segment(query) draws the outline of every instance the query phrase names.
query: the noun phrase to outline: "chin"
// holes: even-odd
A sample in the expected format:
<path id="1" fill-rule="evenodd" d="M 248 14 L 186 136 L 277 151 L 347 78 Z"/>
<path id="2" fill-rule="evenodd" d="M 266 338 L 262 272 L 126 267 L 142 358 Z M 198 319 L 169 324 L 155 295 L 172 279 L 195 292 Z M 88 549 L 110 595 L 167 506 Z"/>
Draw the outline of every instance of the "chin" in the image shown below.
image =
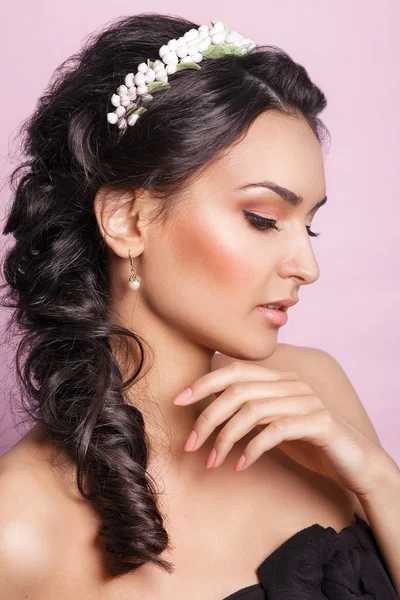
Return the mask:
<path id="1" fill-rule="evenodd" d="M 213 357 L 213 362 L 215 365 L 222 366 L 230 363 L 234 361 L 259 362 L 267 360 L 271 356 L 273 355 L 278 346 L 276 339 L 271 336 L 269 340 L 264 337 L 263 344 L 256 347 L 256 344 L 245 346 L 243 343 L 239 348 L 231 349 L 224 353 L 217 351 Z"/>

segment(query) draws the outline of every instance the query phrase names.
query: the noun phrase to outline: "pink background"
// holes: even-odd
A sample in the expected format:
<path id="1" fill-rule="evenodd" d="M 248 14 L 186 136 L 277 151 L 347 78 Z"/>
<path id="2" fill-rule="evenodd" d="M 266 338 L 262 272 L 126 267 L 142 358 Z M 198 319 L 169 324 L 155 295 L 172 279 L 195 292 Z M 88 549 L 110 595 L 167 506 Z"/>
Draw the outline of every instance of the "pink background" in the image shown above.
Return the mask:
<path id="1" fill-rule="evenodd" d="M 2 185 L 0 201 L 2 218 L 9 195 L 5 179 L 13 165 L 9 153 L 18 149 L 13 140 L 20 122 L 31 113 L 56 67 L 79 48 L 84 36 L 118 16 L 149 11 L 183 16 L 200 24 L 221 18 L 230 29 L 239 31 L 259 43 L 280 46 L 306 68 L 314 82 L 321 87 L 328 99 L 328 107 L 321 115 L 332 136 L 331 147 L 326 159 L 328 204 L 316 216 L 313 229 L 322 234 L 313 244 L 322 275 L 316 283 L 301 290 L 301 301 L 291 313 L 288 325 L 280 329 L 279 342 L 321 348 L 334 356 L 344 368 L 363 403 L 387 452 L 400 464 L 399 423 L 399 349 L 400 263 L 398 189 L 395 184 L 399 160 L 398 141 L 400 137 L 399 99 L 400 84 L 398 24 L 400 20 L 400 3 L 396 0 L 336 0 L 328 3 L 309 0 L 297 0 L 239 5 L 236 11 L 233 2 L 201 2 L 196 10 L 179 1 L 162 2 L 155 0 L 150 9 L 147 2 L 71 0 L 67 3 L 28 0 L 17 3 L 8 3 L 6 18 L 0 19 L 0 50 L 3 60 L 0 106 Z M 0 454 L 13 445 L 26 430 L 15 430 L 9 404 L 10 393 L 16 393 L 12 370 L 14 345 L 1 345 Z M 2 310 L 0 325 L 3 331 L 7 312 Z M 4 237 L 1 252 L 5 250 L 9 237 Z"/>

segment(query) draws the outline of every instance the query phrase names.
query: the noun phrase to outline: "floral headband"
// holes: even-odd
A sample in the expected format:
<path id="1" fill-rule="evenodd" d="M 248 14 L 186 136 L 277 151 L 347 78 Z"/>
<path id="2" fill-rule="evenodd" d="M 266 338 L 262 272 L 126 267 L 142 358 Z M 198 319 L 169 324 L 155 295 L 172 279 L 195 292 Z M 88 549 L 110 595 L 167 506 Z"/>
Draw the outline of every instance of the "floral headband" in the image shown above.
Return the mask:
<path id="1" fill-rule="evenodd" d="M 216 59 L 228 54 L 242 56 L 257 45 L 254 41 L 235 31 L 230 31 L 222 20 L 213 20 L 211 28 L 207 25 L 202 25 L 197 29 L 188 30 L 180 39 L 173 39 L 159 49 L 160 60 L 143 62 L 138 65 L 136 74 L 130 72 L 126 75 L 124 84 L 120 85 L 111 98 L 111 104 L 115 107 L 115 111 L 107 113 L 107 119 L 110 124 L 116 124 L 122 130 L 134 125 L 141 114 L 147 110 L 145 104 L 153 99 L 152 94 L 160 90 L 170 88 L 168 81 L 168 75 L 187 68 L 200 70 L 198 63 L 205 58 Z"/>

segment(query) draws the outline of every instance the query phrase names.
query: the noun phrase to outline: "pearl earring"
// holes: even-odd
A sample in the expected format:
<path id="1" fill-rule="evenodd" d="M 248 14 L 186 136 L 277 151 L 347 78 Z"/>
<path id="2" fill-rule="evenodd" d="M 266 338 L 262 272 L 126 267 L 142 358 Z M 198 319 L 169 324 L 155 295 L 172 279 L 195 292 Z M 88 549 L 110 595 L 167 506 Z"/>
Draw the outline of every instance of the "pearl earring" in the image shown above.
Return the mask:
<path id="1" fill-rule="evenodd" d="M 140 287 L 141 282 L 141 278 L 137 275 L 133 265 L 133 260 L 130 254 L 130 248 L 129 251 L 129 257 L 131 265 L 131 268 L 132 272 L 129 278 L 129 285 L 131 289 L 136 290 Z"/>

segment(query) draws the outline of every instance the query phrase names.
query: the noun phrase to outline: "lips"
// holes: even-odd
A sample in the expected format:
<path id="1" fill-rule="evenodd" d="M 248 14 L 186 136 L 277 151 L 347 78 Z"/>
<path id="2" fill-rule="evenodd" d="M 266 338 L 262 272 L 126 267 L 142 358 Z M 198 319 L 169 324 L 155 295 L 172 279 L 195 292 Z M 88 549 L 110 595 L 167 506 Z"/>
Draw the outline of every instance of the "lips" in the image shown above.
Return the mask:
<path id="1" fill-rule="evenodd" d="M 286 298 L 288 299 L 283 299 L 275 301 L 270 302 L 260 305 L 265 307 L 270 306 L 279 306 L 282 311 L 286 312 L 290 306 L 296 305 L 299 300 L 298 299 Z"/>
<path id="2" fill-rule="evenodd" d="M 280 310 L 284 312 L 288 311 L 288 307 L 281 306 L 277 304 L 263 304 L 265 305 L 260 305 L 273 310 Z"/>

